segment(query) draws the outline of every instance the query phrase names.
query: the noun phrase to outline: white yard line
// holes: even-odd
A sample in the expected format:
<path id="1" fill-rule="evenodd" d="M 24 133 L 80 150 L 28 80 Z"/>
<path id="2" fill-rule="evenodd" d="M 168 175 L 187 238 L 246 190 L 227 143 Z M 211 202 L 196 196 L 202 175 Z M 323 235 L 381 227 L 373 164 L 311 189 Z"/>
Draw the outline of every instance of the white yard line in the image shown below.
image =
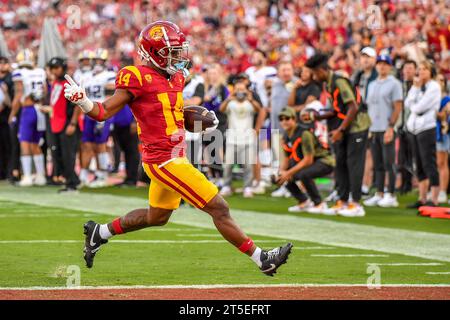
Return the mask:
<path id="1" fill-rule="evenodd" d="M 441 266 L 444 264 L 440 263 L 367 263 L 368 265 L 387 266 Z"/>
<path id="2" fill-rule="evenodd" d="M 110 242 L 115 243 L 133 243 L 140 244 L 138 243 L 145 244 L 179 244 L 190 243 L 195 244 L 218 243 L 229 243 L 225 240 L 110 240 Z M 42 244 L 65 243 L 83 243 L 83 240 L 0 240 L 0 244 Z M 281 240 L 258 240 L 258 242 L 265 243 L 277 243 Z"/>
<path id="3" fill-rule="evenodd" d="M 208 234 L 202 233 L 204 234 L 176 234 L 176 236 L 183 237 L 213 237 L 218 237 L 222 238 L 223 236 L 219 234 Z"/>
<path id="4" fill-rule="evenodd" d="M 231 213 L 239 225 L 249 234 L 316 243 L 325 245 L 375 251 L 393 254 L 399 254 L 433 260 L 450 262 L 450 246 L 444 246 L 443 243 L 450 243 L 450 235 L 375 226 L 351 223 L 351 219 L 342 218 L 342 222 L 280 214 L 264 213 L 231 209 Z M 31 189 L 26 191 L 26 196 L 14 188 L 1 183 L 0 188 L 0 200 L 13 201 L 37 205 L 70 209 L 92 213 L 104 214 L 114 216 L 121 215 L 135 208 L 148 206 L 147 199 L 99 194 L 82 193 L 69 197 L 61 197 L 55 191 L 47 188 Z M 216 229 L 209 215 L 191 208 L 181 208 L 173 214 L 171 221 L 175 223 L 192 227 Z"/>
<path id="5" fill-rule="evenodd" d="M 295 284 L 290 283 L 288 284 L 226 284 L 204 285 L 152 285 L 148 286 L 144 285 L 128 286 L 91 286 L 69 287 L 43 287 L 39 286 L 31 287 L 0 287 L 0 291 L 14 291 L 18 290 L 20 291 L 55 290 L 93 290 L 134 289 L 215 289 L 238 288 L 265 288 L 270 287 L 274 288 L 281 287 L 307 288 L 326 287 L 355 287 L 368 288 L 367 284 L 303 284 L 299 283 Z M 379 285 L 383 288 L 396 287 L 400 288 L 403 287 L 436 288 L 450 288 L 450 283 L 444 283 L 440 284 L 385 284 Z"/>
<path id="6" fill-rule="evenodd" d="M 450 275 L 450 271 L 448 272 L 426 272 L 426 274 L 431 275 Z"/>
<path id="7" fill-rule="evenodd" d="M 377 254 L 312 254 L 309 256 L 316 257 L 327 257 L 332 258 L 337 257 L 335 258 L 346 257 L 389 257 L 389 255 Z"/>
<path id="8" fill-rule="evenodd" d="M 317 246 L 302 246 L 298 247 L 294 247 L 291 249 L 296 250 L 334 250 L 337 248 L 333 247 Z"/>
<path id="9" fill-rule="evenodd" d="M 195 228 L 175 228 L 167 227 L 164 227 L 160 228 L 149 228 L 141 230 L 142 233 L 142 231 L 147 232 L 201 232 L 202 230 L 203 229 Z"/>

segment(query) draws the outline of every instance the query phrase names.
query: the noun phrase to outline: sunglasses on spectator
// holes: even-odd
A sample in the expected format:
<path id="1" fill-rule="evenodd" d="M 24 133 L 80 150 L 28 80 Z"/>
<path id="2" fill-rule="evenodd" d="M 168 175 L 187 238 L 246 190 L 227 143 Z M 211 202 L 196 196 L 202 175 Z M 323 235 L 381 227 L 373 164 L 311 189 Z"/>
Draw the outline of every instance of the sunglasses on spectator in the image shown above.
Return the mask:
<path id="1" fill-rule="evenodd" d="M 286 117 L 279 117 L 279 121 L 282 122 L 283 121 L 287 121 L 291 119 L 292 118 Z"/>

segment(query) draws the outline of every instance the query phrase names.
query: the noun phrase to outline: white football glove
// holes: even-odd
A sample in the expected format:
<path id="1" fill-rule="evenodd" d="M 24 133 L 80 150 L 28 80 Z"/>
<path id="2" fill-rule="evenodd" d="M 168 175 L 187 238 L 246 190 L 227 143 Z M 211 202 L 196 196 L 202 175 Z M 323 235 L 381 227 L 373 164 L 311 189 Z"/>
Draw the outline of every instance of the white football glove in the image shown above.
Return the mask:
<path id="1" fill-rule="evenodd" d="M 207 133 L 213 131 L 218 127 L 219 121 L 214 111 L 209 111 L 214 117 L 215 118 L 213 122 L 214 125 L 205 129 L 204 132 Z"/>
<path id="2" fill-rule="evenodd" d="M 88 113 L 94 108 L 94 104 L 87 96 L 84 88 L 82 85 L 78 85 L 67 73 L 64 78 L 69 82 L 64 85 L 65 89 L 64 90 L 64 95 L 66 99 L 77 105 L 81 108 L 84 113 Z"/>

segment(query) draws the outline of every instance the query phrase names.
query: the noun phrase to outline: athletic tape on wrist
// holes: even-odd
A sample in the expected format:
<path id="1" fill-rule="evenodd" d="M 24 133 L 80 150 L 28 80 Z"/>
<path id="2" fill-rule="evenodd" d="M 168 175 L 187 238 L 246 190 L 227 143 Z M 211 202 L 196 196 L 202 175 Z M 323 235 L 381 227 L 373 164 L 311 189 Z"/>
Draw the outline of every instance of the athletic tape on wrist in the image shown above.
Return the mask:
<path id="1" fill-rule="evenodd" d="M 114 221 L 113 219 L 112 226 L 115 234 L 120 234 L 124 233 L 120 223 L 120 218 L 116 218 Z"/>
<path id="2" fill-rule="evenodd" d="M 239 249 L 242 253 L 246 253 L 247 251 L 251 249 L 254 243 L 252 239 L 250 238 L 248 238 L 239 248 Z"/>

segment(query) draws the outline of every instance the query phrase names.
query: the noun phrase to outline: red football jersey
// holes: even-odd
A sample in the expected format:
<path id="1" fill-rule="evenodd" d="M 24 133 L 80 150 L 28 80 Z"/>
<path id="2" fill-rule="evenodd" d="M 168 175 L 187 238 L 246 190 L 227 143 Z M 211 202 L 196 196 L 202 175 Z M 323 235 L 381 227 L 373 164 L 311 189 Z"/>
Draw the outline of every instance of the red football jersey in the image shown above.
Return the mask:
<path id="1" fill-rule="evenodd" d="M 182 74 L 178 73 L 172 76 L 169 80 L 148 66 L 141 65 L 139 66 L 127 66 L 120 70 L 116 79 L 116 89 L 126 89 L 135 97 L 129 105 L 136 119 L 139 137 L 142 143 L 142 161 L 145 163 L 162 163 L 173 158 L 185 156 L 186 145 L 185 140 L 183 108 L 184 106 L 182 94 L 184 86 L 184 78 Z"/>

